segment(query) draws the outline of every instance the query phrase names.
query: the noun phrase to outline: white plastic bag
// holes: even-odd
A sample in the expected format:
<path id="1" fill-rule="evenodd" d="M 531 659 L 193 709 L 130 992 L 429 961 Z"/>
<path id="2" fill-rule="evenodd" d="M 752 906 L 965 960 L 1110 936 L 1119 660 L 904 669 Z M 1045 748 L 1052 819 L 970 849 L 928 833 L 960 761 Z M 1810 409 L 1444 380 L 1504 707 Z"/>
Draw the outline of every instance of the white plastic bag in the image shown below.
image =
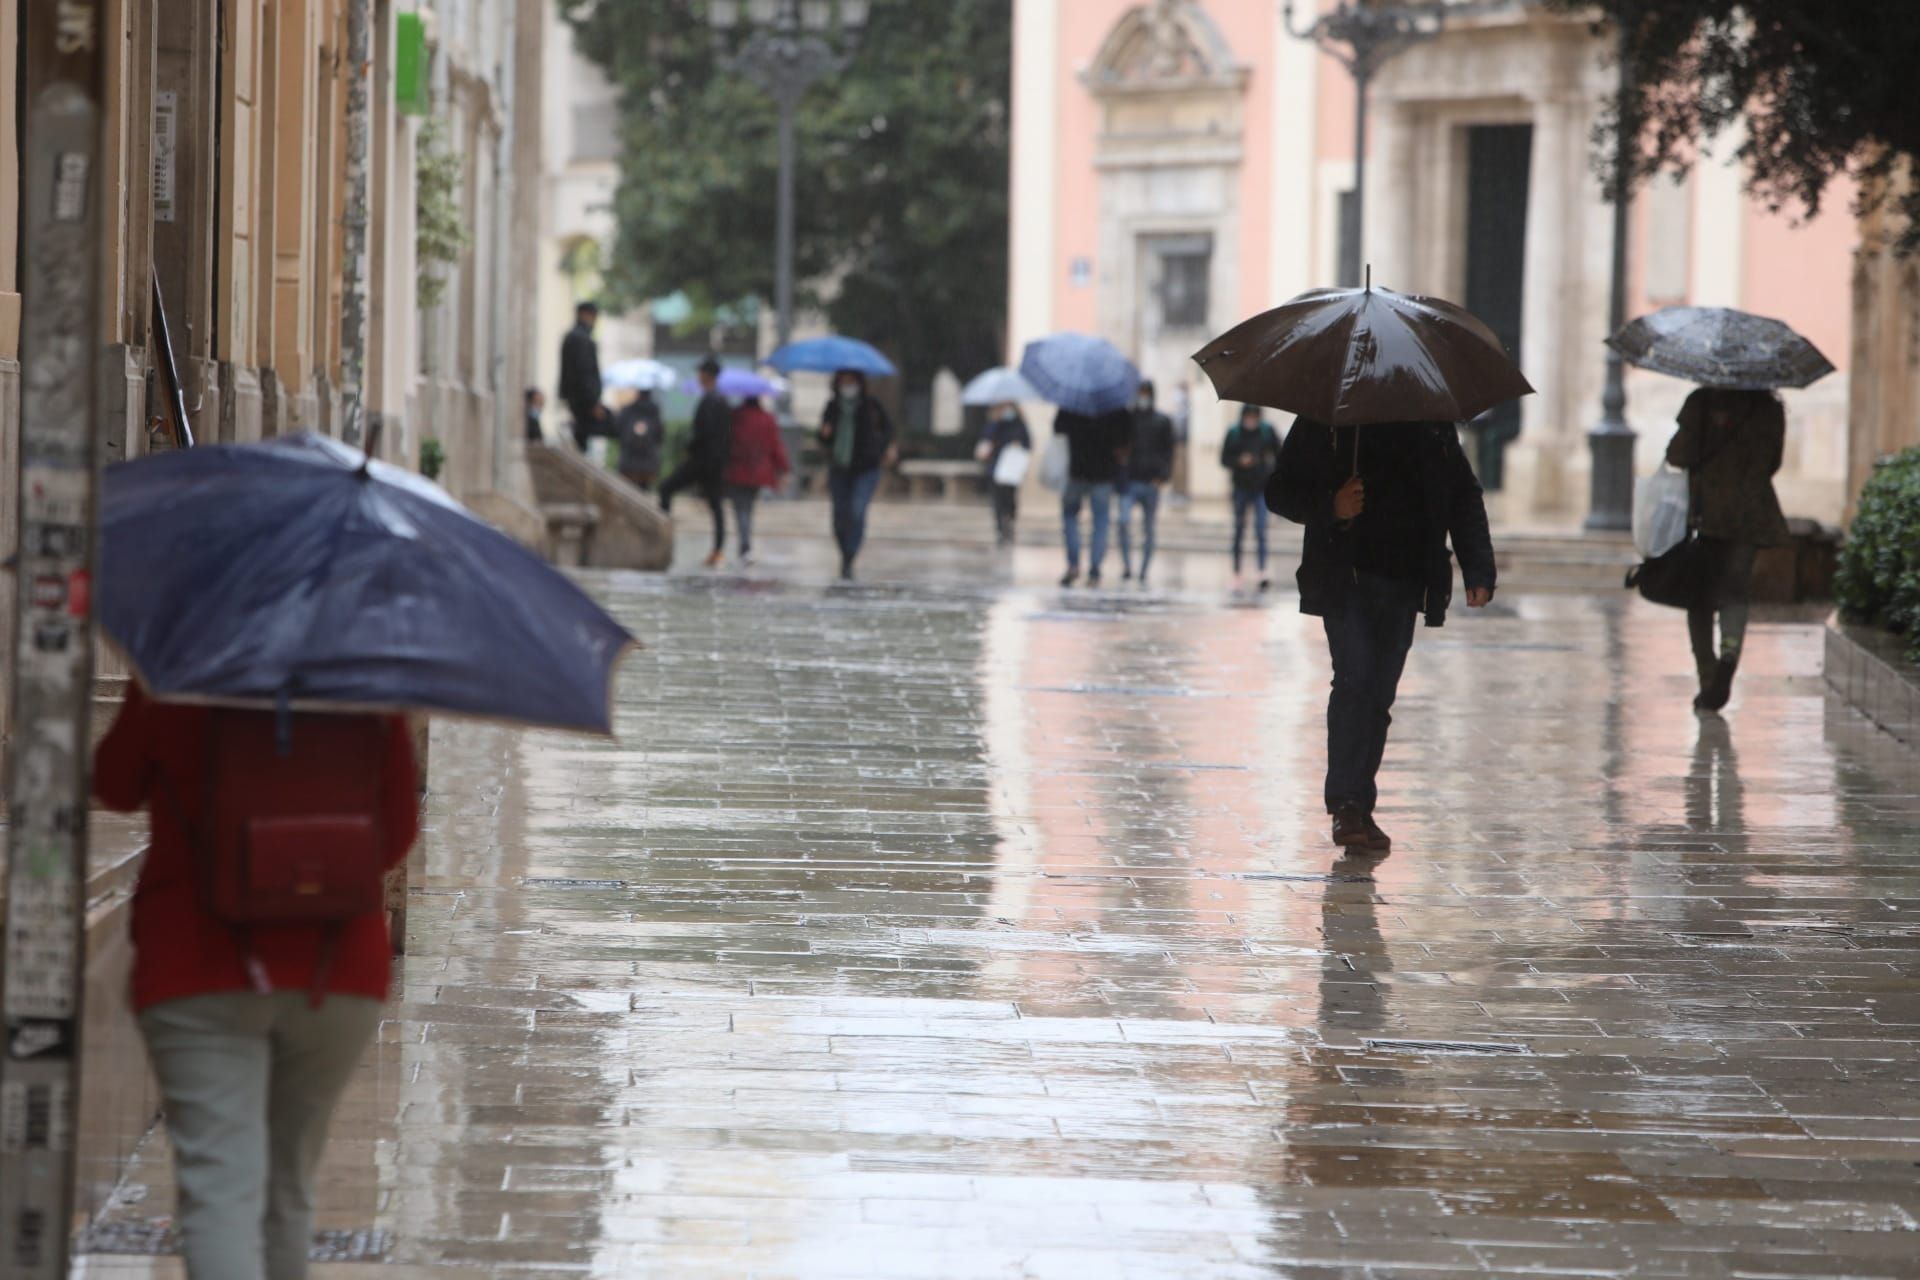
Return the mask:
<path id="1" fill-rule="evenodd" d="M 1057 492 L 1064 490 L 1068 482 L 1070 463 L 1070 448 L 1067 436 L 1056 433 L 1050 440 L 1041 460 L 1040 481 L 1047 489 Z"/>
<path id="2" fill-rule="evenodd" d="M 993 481 L 996 485 L 1016 487 L 1023 482 L 1029 469 L 1031 457 L 1029 448 L 1016 444 L 1010 444 L 1003 448 L 993 470 Z"/>
<path id="3" fill-rule="evenodd" d="M 1636 548 L 1644 558 L 1653 559 L 1665 554 L 1686 537 L 1690 513 L 1689 477 L 1685 472 L 1674 470 L 1664 464 L 1654 473 L 1636 481 L 1633 514 L 1633 535 Z"/>

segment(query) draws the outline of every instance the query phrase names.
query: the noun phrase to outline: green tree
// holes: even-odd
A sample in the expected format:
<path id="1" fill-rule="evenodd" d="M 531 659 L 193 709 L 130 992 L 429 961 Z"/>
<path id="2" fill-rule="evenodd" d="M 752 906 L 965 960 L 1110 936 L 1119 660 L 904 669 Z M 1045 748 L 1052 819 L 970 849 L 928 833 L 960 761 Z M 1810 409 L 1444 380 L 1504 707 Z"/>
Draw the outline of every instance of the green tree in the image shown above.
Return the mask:
<path id="1" fill-rule="evenodd" d="M 998 361 L 1006 299 L 1010 0 L 880 0 L 849 68 L 813 88 L 798 118 L 797 257 L 801 305 L 822 306 L 835 330 L 874 341 L 893 354 L 910 386 L 921 387 L 944 365 L 966 376 Z M 772 294 L 777 159 L 775 107 L 759 87 L 722 68 L 702 0 L 562 0 L 581 47 L 622 88 L 622 171 L 614 202 L 618 233 L 605 278 L 610 297 L 624 304 L 683 290 L 703 309 Z"/>
<path id="2" fill-rule="evenodd" d="M 1685 169 L 1698 143 L 1743 120 L 1747 131 L 1738 152 L 1749 168 L 1751 190 L 1773 207 L 1817 214 L 1830 182 L 1846 173 L 1860 180 L 1863 209 L 1889 198 L 1886 180 L 1920 152 L 1920 109 L 1916 109 L 1911 75 L 1920 62 L 1920 14 L 1912 0 L 1550 0 L 1562 10 L 1599 14 L 1608 33 L 1621 34 L 1634 88 L 1624 104 L 1616 103 L 1596 136 L 1598 168 L 1610 172 L 1620 118 L 1638 122 L 1642 143 L 1634 165 L 1636 180 L 1663 169 Z M 1919 187 L 1897 197 L 1910 222 L 1903 249 L 1920 251 L 1920 191 Z"/>

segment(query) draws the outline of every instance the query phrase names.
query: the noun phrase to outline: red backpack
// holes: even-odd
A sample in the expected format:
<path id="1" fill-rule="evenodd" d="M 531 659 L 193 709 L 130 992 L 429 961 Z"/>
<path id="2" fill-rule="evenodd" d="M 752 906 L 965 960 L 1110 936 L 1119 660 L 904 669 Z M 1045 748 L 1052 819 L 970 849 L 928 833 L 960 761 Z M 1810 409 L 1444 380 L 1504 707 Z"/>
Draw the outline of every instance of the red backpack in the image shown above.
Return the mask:
<path id="1" fill-rule="evenodd" d="M 383 720 L 370 714 L 301 714 L 215 709 L 208 718 L 207 790 L 195 841 L 195 871 L 202 904 L 211 915 L 234 928 L 255 990 L 271 990 L 246 933 L 253 926 L 319 925 L 329 927 L 314 974 L 313 997 L 321 997 L 340 929 L 350 919 L 380 910 L 384 904 L 385 838 L 381 816 L 388 736 Z"/>

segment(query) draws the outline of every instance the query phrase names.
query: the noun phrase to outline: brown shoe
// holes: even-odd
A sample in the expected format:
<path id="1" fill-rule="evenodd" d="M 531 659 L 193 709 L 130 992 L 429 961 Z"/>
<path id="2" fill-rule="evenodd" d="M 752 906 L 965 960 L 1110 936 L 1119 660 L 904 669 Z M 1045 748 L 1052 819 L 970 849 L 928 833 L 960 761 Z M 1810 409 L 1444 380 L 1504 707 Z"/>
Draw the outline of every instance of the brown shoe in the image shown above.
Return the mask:
<path id="1" fill-rule="evenodd" d="M 1335 812 L 1332 817 L 1332 842 L 1343 849 L 1349 856 L 1370 856 L 1371 840 L 1368 830 L 1369 820 L 1366 814 L 1356 807 L 1348 807 Z"/>
<path id="2" fill-rule="evenodd" d="M 1365 849 L 1368 856 L 1379 858 L 1387 857 L 1391 853 L 1393 845 L 1391 837 L 1380 828 L 1370 813 L 1364 819 L 1365 831 L 1367 838 Z"/>
<path id="3" fill-rule="evenodd" d="M 717 568 L 725 563 L 725 552 L 716 549 L 704 560 L 705 568 Z"/>

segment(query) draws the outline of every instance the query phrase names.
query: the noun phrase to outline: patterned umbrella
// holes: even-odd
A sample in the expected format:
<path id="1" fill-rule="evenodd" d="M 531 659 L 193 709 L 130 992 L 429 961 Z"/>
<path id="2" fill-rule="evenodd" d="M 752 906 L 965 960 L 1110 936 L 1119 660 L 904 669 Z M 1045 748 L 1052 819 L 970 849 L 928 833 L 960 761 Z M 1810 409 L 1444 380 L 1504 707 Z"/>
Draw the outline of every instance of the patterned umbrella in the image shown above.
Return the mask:
<path id="1" fill-rule="evenodd" d="M 1755 390 L 1807 387 L 1835 370 L 1833 365 L 1812 343 L 1781 321 L 1727 308 L 1674 307 L 1634 320 L 1608 340 L 1608 345 L 1634 365 L 1708 387 Z"/>
<path id="2" fill-rule="evenodd" d="M 1071 412 L 1096 416 L 1124 408 L 1135 397 L 1141 378 L 1137 369 L 1120 350 L 1104 339 L 1075 333 L 1060 333 L 1028 343 L 1018 372 L 1045 400 Z"/>

